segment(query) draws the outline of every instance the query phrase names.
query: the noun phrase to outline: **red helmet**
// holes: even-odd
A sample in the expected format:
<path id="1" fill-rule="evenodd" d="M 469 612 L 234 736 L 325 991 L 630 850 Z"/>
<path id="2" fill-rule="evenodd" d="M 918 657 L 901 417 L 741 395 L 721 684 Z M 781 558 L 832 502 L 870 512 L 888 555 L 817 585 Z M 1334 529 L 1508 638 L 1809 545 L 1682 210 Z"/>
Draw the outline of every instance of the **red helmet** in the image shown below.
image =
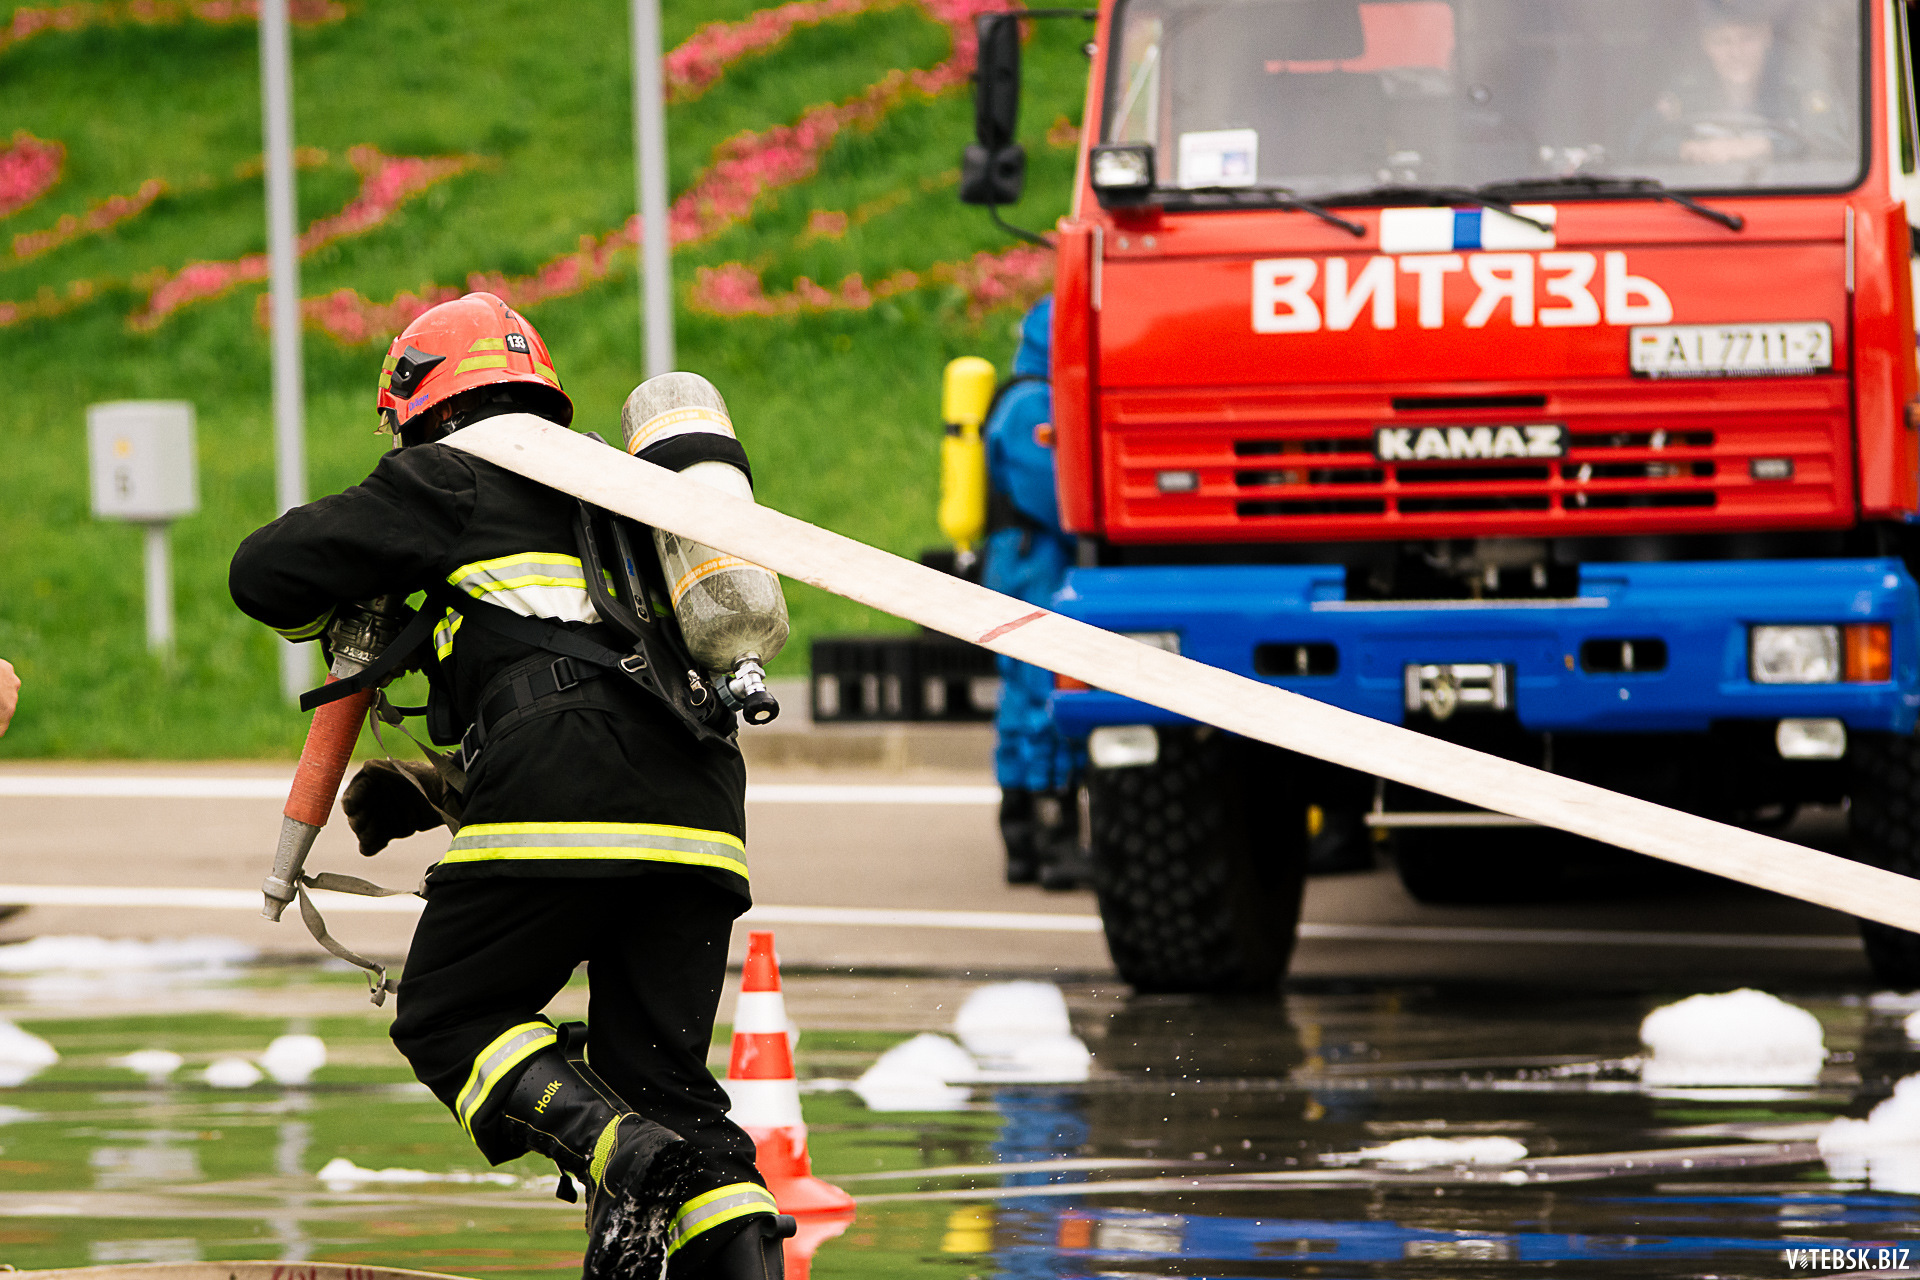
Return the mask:
<path id="1" fill-rule="evenodd" d="M 409 421 L 464 392 L 487 386 L 511 386 L 529 403 L 529 408 L 564 425 L 570 424 L 574 408 L 561 386 L 544 342 L 529 322 L 492 293 L 478 292 L 434 306 L 421 314 L 393 341 L 382 367 L 376 404 L 384 427 L 398 437 Z"/>

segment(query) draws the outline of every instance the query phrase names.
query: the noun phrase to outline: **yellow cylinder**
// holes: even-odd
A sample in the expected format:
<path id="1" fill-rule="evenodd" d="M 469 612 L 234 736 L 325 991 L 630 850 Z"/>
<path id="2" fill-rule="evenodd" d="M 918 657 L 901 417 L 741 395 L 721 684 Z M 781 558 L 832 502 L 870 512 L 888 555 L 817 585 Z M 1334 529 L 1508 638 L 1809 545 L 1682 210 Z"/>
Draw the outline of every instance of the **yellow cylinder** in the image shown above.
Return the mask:
<path id="1" fill-rule="evenodd" d="M 981 357 L 959 357 L 949 362 L 944 370 L 942 410 L 943 421 L 950 426 L 956 425 L 980 427 L 983 423 L 992 399 L 996 383 L 996 372 L 992 363 Z"/>
<path id="2" fill-rule="evenodd" d="M 987 476 L 985 451 L 981 428 L 991 402 L 996 379 L 994 365 L 980 357 L 962 357 L 949 362 L 944 372 L 942 406 L 945 429 L 941 459 L 941 489 L 938 516 L 942 532 L 962 554 L 971 551 L 984 535 L 987 515 Z"/>

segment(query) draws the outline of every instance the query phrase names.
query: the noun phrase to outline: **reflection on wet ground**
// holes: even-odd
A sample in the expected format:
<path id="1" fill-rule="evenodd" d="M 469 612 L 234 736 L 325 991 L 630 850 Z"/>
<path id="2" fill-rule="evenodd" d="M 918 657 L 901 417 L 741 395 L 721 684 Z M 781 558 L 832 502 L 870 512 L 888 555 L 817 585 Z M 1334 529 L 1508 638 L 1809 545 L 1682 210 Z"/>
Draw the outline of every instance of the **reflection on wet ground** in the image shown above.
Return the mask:
<path id="1" fill-rule="evenodd" d="M 1910 1003 L 1860 994 L 1784 993 L 1820 1019 L 1829 1056 L 1817 1083 L 1795 1087 L 1644 1087 L 1638 1076 L 1638 1023 L 1652 1007 L 1691 993 L 1558 996 L 1538 989 L 1321 987 L 1262 1002 L 1129 998 L 1115 987 L 1067 986 L 1074 1030 L 1094 1053 L 1087 1082 L 975 1084 L 960 1110 L 875 1112 L 843 1086 L 913 1031 L 948 1031 L 969 982 L 800 975 L 788 980 L 816 1170 L 859 1196 L 859 1219 L 818 1249 L 814 1275 L 1056 1278 L 1141 1275 L 1193 1277 L 1503 1275 L 1781 1276 L 1789 1248 L 1884 1248 L 1920 1264 L 1920 1185 L 1900 1163 L 1828 1167 L 1815 1141 L 1834 1116 L 1862 1116 L 1920 1063 L 1901 1026 Z M 67 987 L 58 1008 L 18 984 L 0 984 L 0 1009 L 59 1050 L 60 1061 L 0 1096 L 0 1262 L 26 1269 L 123 1261 L 264 1258 L 372 1262 L 478 1276 L 565 1274 L 579 1265 L 578 1211 L 551 1199 L 551 1169 L 522 1160 L 494 1178 L 384 1041 L 385 1014 L 353 1008 L 353 978 L 319 969 L 226 968 L 140 994 L 146 1013 L 103 991 Z M 214 1089 L 201 1074 L 218 1057 L 255 1055 L 288 1030 L 321 1036 L 329 1059 L 310 1085 Z M 167 1083 L 150 1086 L 118 1059 L 140 1049 L 172 1050 L 186 1061 Z M 370 1180 L 366 1172 L 397 1169 L 413 1181 Z"/>

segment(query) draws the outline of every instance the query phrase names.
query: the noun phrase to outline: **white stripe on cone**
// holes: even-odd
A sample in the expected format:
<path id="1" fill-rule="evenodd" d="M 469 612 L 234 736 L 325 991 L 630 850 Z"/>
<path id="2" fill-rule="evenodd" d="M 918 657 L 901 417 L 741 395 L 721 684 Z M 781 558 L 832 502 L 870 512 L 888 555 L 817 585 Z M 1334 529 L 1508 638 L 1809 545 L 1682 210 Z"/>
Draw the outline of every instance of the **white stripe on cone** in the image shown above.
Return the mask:
<path id="1" fill-rule="evenodd" d="M 776 991 L 743 991 L 739 994 L 733 1024 L 733 1034 L 752 1033 L 788 1033 L 789 1027 L 782 992 Z"/>
<path id="2" fill-rule="evenodd" d="M 804 1135 L 804 1126 L 797 1080 L 789 1078 L 782 1080 L 750 1080 L 728 1079 L 723 1084 L 731 1102 L 729 1117 L 744 1128 L 796 1128 Z"/>

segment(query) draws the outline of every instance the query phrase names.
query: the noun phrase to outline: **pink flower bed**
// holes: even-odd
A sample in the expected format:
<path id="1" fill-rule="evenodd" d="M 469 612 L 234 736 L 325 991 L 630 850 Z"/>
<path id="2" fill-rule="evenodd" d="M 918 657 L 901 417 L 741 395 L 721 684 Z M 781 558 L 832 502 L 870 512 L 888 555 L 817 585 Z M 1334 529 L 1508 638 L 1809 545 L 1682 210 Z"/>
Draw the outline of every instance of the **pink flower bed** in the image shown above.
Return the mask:
<path id="1" fill-rule="evenodd" d="M 11 243 L 15 260 L 25 260 L 50 251 L 82 237 L 103 232 L 142 213 L 160 196 L 168 190 L 166 182 L 157 178 L 147 180 L 130 196 L 116 195 L 98 203 L 82 215 L 62 215 L 52 227 L 43 231 L 16 235 Z"/>
<path id="2" fill-rule="evenodd" d="M 1008 8 L 1012 0 L 918 0 L 929 15 L 949 28 L 953 53 L 933 69 L 895 70 L 847 102 L 812 107 L 795 124 L 740 134 L 719 146 L 713 162 L 669 209 L 669 238 L 676 247 L 709 239 L 748 216 L 762 194 L 813 177 L 823 154 L 845 127 L 871 127 L 912 96 L 942 94 L 966 84 L 976 58 L 975 16 Z M 692 94 L 712 83 L 729 62 L 782 40 L 796 27 L 885 6 L 900 0 L 795 0 L 736 23 L 709 23 L 665 58 L 668 85 Z M 767 299 L 756 275 L 732 265 L 703 273 L 695 297 L 722 314 L 787 314 L 804 310 L 871 306 L 875 300 L 920 287 L 924 277 L 903 269 L 870 286 L 856 274 L 832 291 L 803 278 L 790 293 Z M 346 210 L 314 224 L 300 240 L 302 254 L 379 224 L 405 199 L 473 163 L 466 158 L 394 159 L 360 147 L 349 155 L 363 175 L 362 191 Z M 640 221 L 636 218 L 519 278 L 474 272 L 465 287 L 496 292 L 518 308 L 577 292 L 615 274 L 615 258 L 637 245 Z M 104 21 L 173 22 L 188 14 L 211 22 L 257 17 L 257 0 L 132 0 L 124 5 L 76 5 L 17 11 L 12 26 L 0 31 L 0 46 L 44 29 L 68 29 Z M 305 322 L 348 344 L 385 338 L 428 307 L 461 292 L 449 286 L 427 285 L 379 304 L 348 288 L 302 302 Z M 130 318 L 136 328 L 152 329 L 181 307 L 268 276 L 266 255 L 250 255 L 235 261 L 193 263 L 152 283 L 146 307 Z M 972 263 L 938 267 L 924 278 L 960 279 L 978 305 L 992 306 L 1031 287 L 999 255 L 982 254 Z M 331 21 L 345 12 L 329 0 L 294 0 L 305 21 Z M 843 234 L 847 215 L 830 213 L 809 228 L 823 235 Z M 0 327 L 20 308 L 37 304 L 0 304 Z"/>
<path id="3" fill-rule="evenodd" d="M 32 204 L 57 182 L 65 157 L 65 148 L 61 143 L 41 140 L 23 131 L 17 131 L 8 147 L 0 153 L 0 217 L 6 217 Z"/>
<path id="4" fill-rule="evenodd" d="M 761 10 L 738 22 L 711 22 L 700 27 L 693 36 L 663 56 L 663 77 L 670 101 L 685 101 L 696 97 L 718 79 L 726 66 L 745 56 L 768 49 L 782 42 L 794 29 L 897 4 L 900 0 L 794 0 L 774 8 Z"/>
<path id="5" fill-rule="evenodd" d="M 25 302 L 0 301 L 0 328 L 26 320 L 54 316 L 78 307 L 93 297 L 100 285 L 96 282 L 82 279 L 69 282 L 63 290 L 57 291 L 49 286 L 43 286 L 32 300 Z"/>
<path id="6" fill-rule="evenodd" d="M 96 25 L 120 25 L 130 22 L 148 26 L 173 25 L 190 18 L 213 23 L 258 21 L 258 0 L 127 0 L 123 3 L 74 3 L 49 7 L 23 7 L 15 10 L 9 22 L 0 29 L 0 50 L 50 30 L 73 31 Z M 289 0 L 289 17 L 295 24 L 308 25 L 338 21 L 346 16 L 347 6 L 334 0 Z"/>
<path id="7" fill-rule="evenodd" d="M 773 316 L 868 309 L 877 301 L 936 283 L 954 283 L 967 295 L 969 314 L 975 317 L 998 307 L 1032 305 L 1052 287 L 1054 252 L 1036 246 L 1021 245 L 996 253 L 983 251 L 960 263 L 938 263 L 920 273 L 901 268 L 869 287 L 857 273 L 844 278 L 837 290 L 829 290 L 802 276 L 788 293 L 768 296 L 758 273 L 740 262 L 698 269 L 690 303 L 696 310 L 727 317 L 748 315 Z"/>
<path id="8" fill-rule="evenodd" d="M 297 242 L 302 257 L 336 240 L 366 232 L 387 219 L 404 201 L 477 163 L 472 157 L 399 158 L 385 156 L 371 146 L 361 146 L 349 151 L 349 161 L 362 176 L 360 192 L 340 213 L 313 223 Z M 181 307 L 222 293 L 238 284 L 267 279 L 270 267 L 267 254 L 254 254 L 233 261 L 194 263 L 169 276 L 164 276 L 151 287 L 146 307 L 129 319 L 136 329 L 151 330 Z"/>

